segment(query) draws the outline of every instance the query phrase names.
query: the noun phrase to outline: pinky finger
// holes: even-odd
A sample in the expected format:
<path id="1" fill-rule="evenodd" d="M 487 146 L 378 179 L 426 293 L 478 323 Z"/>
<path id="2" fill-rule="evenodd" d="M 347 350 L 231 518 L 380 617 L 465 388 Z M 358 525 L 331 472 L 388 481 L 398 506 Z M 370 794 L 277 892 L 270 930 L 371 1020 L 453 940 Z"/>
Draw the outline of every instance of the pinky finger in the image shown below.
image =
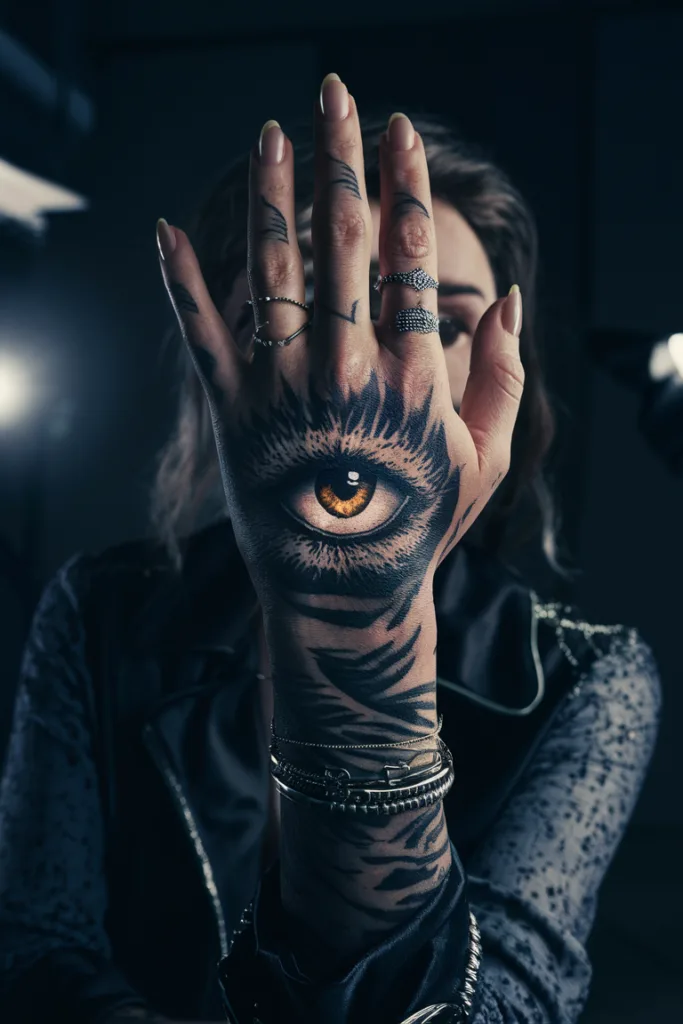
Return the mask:
<path id="1" fill-rule="evenodd" d="M 224 321 L 218 312 L 209 294 L 194 250 L 185 232 L 160 219 L 157 224 L 157 239 L 162 274 L 167 291 L 177 317 L 180 329 L 212 409 L 220 406 L 237 392 L 240 365 L 243 358 Z"/>

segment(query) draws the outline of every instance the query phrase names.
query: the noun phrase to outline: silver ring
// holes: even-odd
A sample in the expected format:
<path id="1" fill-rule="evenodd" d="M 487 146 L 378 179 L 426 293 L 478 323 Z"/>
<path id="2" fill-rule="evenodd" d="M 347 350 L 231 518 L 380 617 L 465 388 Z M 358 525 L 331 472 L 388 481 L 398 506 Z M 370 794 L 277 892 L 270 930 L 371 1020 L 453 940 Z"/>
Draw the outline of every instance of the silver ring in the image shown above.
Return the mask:
<path id="1" fill-rule="evenodd" d="M 311 320 L 307 321 L 297 330 L 285 338 L 281 339 L 267 339 L 260 337 L 258 332 L 270 322 L 266 320 L 255 325 L 255 330 L 252 336 L 252 340 L 257 343 L 266 347 L 271 347 L 275 345 L 283 347 L 288 345 L 297 337 L 310 326 Z M 307 304 L 285 296 L 261 296 L 253 300 L 247 300 L 247 305 L 251 306 L 256 316 L 256 309 L 259 303 L 280 302 L 288 303 L 296 306 L 308 312 L 311 307 Z"/>
<path id="2" fill-rule="evenodd" d="M 252 340 L 259 344 L 268 347 L 276 346 L 283 347 L 288 345 L 297 337 L 311 325 L 311 321 L 306 321 L 300 328 L 285 338 L 281 339 L 267 339 L 260 337 L 257 331 L 268 324 L 268 321 L 264 321 L 257 329 L 252 336 Z"/>
<path id="3" fill-rule="evenodd" d="M 394 323 L 397 331 L 402 333 L 411 332 L 423 334 L 427 334 L 439 331 L 439 319 L 434 313 L 421 307 L 415 307 L 401 310 L 396 315 Z"/>
<path id="4" fill-rule="evenodd" d="M 407 272 L 398 272 L 382 276 L 378 275 L 374 286 L 375 290 L 381 293 L 382 287 L 386 284 L 402 284 L 412 288 L 416 291 L 419 292 L 429 289 L 438 289 L 440 285 L 438 281 L 421 268 L 417 268 Z"/>
<path id="5" fill-rule="evenodd" d="M 295 305 L 296 306 L 307 311 L 310 309 L 309 305 L 288 297 L 282 296 L 260 296 L 255 301 L 247 300 L 247 305 L 254 307 L 261 302 L 283 302 Z"/>

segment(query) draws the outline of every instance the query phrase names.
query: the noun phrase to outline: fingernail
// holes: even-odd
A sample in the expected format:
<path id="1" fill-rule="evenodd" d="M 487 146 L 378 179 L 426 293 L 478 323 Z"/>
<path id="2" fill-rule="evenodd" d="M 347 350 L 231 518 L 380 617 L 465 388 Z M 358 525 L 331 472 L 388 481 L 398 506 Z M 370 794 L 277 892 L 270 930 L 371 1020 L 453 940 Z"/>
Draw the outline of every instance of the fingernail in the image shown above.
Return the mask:
<path id="1" fill-rule="evenodd" d="M 407 151 L 413 148 L 415 137 L 415 131 L 409 118 L 402 113 L 397 112 L 391 115 L 387 128 L 387 136 L 390 147 L 394 150 L 399 151 Z"/>
<path id="2" fill-rule="evenodd" d="M 164 260 L 176 249 L 176 237 L 174 229 L 170 226 L 164 218 L 159 218 L 157 222 L 157 244 L 161 258 Z"/>
<path id="3" fill-rule="evenodd" d="M 522 297 L 518 284 L 513 284 L 502 307 L 501 316 L 503 328 L 509 333 L 517 337 L 520 335 L 522 323 Z"/>
<path id="4" fill-rule="evenodd" d="M 349 95 L 346 87 L 337 74 L 331 73 L 326 76 L 322 83 L 320 95 L 320 104 L 323 115 L 326 119 L 331 121 L 342 120 L 349 115 Z"/>
<path id="5" fill-rule="evenodd" d="M 263 165 L 270 166 L 281 163 L 284 157 L 285 141 L 285 136 L 278 122 L 274 120 L 268 120 L 264 125 L 261 131 L 259 139 L 259 154 L 260 160 Z"/>

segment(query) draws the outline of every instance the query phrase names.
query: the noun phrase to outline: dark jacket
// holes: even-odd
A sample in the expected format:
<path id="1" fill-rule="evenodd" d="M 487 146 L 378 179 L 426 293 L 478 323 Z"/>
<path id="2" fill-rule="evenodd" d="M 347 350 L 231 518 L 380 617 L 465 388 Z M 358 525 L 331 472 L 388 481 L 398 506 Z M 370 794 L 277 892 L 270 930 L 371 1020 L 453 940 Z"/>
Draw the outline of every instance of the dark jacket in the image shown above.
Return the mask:
<path id="1" fill-rule="evenodd" d="M 255 595 L 228 524 L 223 522 L 189 539 L 182 575 L 175 574 L 163 552 L 151 543 L 126 544 L 96 557 L 79 556 L 63 568 L 42 597 L 26 652 L 0 808 L 0 1020 L 57 1020 L 93 1024 L 118 1007 L 144 1002 L 174 1018 L 219 1019 L 223 1015 L 215 969 L 260 881 L 262 831 L 267 811 L 268 767 L 256 678 Z M 460 545 L 438 571 L 435 589 L 438 624 L 438 709 L 443 715 L 443 737 L 455 755 L 456 782 L 445 800 L 450 837 L 464 865 L 492 826 L 574 682 L 596 657 L 595 645 L 575 634 L 570 658 L 558 640 L 556 619 L 515 576 L 487 554 Z M 410 965 L 409 942 L 398 959 Z"/>

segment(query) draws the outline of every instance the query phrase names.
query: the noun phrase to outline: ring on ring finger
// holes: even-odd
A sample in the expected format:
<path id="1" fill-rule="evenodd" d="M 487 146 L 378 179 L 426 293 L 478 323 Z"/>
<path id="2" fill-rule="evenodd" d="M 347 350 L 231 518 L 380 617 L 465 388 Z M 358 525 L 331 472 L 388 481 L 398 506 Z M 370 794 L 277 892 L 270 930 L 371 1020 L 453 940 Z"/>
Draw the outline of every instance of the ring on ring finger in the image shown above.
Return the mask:
<path id="1" fill-rule="evenodd" d="M 400 284 L 413 289 L 418 292 L 430 289 L 438 290 L 439 286 L 439 282 L 433 277 L 421 268 L 418 267 L 410 271 L 398 272 L 392 273 L 385 275 L 378 274 L 377 278 L 374 285 L 375 290 L 381 294 L 384 285 L 389 284 Z"/>
<path id="2" fill-rule="evenodd" d="M 393 325 L 398 333 L 415 333 L 422 334 L 439 333 L 439 318 L 432 312 L 422 307 L 411 307 L 397 311 Z"/>

